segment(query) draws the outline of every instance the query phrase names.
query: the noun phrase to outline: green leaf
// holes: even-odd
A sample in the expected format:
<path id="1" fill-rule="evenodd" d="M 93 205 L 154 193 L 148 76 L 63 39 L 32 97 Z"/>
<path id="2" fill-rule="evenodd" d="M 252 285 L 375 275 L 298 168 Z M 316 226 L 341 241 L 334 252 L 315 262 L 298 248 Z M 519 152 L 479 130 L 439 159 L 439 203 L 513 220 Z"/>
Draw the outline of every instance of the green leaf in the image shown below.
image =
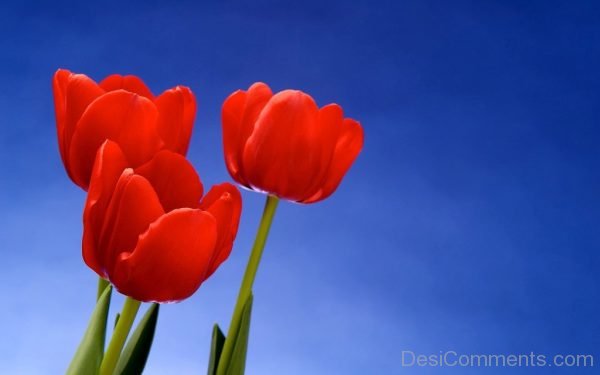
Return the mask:
<path id="1" fill-rule="evenodd" d="M 108 285 L 103 292 L 98 300 L 85 333 L 79 346 L 72 360 L 66 373 L 68 375 L 93 374 L 97 373 L 103 357 L 107 320 L 110 303 L 111 292 L 112 288 Z"/>
<path id="2" fill-rule="evenodd" d="M 245 370 L 245 366 L 248 343 L 253 297 L 252 292 L 248 297 L 243 307 L 239 330 L 236 334 L 232 355 L 229 364 L 227 364 L 226 375 L 243 375 Z"/>
<path id="3" fill-rule="evenodd" d="M 211 343 L 211 348 L 209 360 L 209 364 L 208 375 L 216 375 L 219 360 L 225 341 L 225 337 L 223 333 L 216 323 L 213 328 L 212 338 Z"/>
<path id="4" fill-rule="evenodd" d="M 157 323 L 159 310 L 159 304 L 153 303 L 138 324 L 138 325 L 127 343 L 116 365 L 115 374 L 124 375 L 135 375 L 142 374 L 144 368 L 151 348 Z"/>

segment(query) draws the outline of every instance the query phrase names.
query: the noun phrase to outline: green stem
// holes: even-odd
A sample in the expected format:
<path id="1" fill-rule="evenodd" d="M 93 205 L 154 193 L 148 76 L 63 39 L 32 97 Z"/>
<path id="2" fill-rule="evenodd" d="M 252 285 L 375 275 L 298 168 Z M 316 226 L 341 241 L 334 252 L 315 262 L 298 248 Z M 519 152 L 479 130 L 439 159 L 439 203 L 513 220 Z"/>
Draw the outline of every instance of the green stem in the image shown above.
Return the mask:
<path id="1" fill-rule="evenodd" d="M 99 372 L 100 375 L 112 375 L 116 366 L 127 337 L 130 331 L 140 306 L 141 302 L 131 298 L 127 297 L 110 342 L 101 364 Z"/>
<path id="2" fill-rule="evenodd" d="M 106 287 L 109 285 L 109 282 L 105 279 L 101 277 L 99 277 L 98 282 L 97 296 L 97 300 L 99 300 Z"/>
<path id="3" fill-rule="evenodd" d="M 262 218 L 257 233 L 255 240 L 240 288 L 237 300 L 229 327 L 228 332 L 219 361 L 217 375 L 224 375 L 229 364 L 235 343 L 232 339 L 239 330 L 243 308 L 246 301 L 252 290 L 252 286 L 254 281 L 269 231 L 279 200 L 277 197 L 269 195 L 266 200 Z"/>

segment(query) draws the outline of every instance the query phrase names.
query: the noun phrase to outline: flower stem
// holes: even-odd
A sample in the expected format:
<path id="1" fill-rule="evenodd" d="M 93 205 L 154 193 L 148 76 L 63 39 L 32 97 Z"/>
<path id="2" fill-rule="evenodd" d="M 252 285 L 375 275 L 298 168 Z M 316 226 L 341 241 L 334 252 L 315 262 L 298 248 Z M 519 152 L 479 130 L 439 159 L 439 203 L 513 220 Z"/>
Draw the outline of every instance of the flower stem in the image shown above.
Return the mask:
<path id="1" fill-rule="evenodd" d="M 98 284 L 97 295 L 97 299 L 98 301 L 102 294 L 105 289 L 109 284 L 109 282 L 105 279 L 101 277 L 99 277 Z"/>
<path id="2" fill-rule="evenodd" d="M 141 302 L 131 298 L 127 297 L 110 342 L 101 364 L 99 372 L 100 375 L 112 375 L 116 366 L 127 337 L 130 331 L 140 306 Z"/>
<path id="3" fill-rule="evenodd" d="M 251 252 L 242 282 L 224 345 L 222 353 L 219 360 L 218 366 L 217 375 L 224 375 L 229 364 L 235 343 L 233 339 L 240 326 L 243 308 L 246 301 L 252 290 L 252 286 L 254 281 L 269 231 L 279 200 L 277 197 L 269 195 L 266 200 L 263 214 Z"/>

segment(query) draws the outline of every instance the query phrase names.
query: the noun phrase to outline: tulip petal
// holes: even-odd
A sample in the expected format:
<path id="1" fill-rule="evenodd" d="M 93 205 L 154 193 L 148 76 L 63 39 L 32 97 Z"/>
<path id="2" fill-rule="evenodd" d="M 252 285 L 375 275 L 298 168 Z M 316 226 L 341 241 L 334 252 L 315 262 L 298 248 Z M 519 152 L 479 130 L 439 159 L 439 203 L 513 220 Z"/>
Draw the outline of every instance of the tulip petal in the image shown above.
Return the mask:
<path id="1" fill-rule="evenodd" d="M 127 168 L 118 180 L 111 200 L 105 213 L 103 226 L 100 237 L 98 248 L 102 250 L 102 264 L 106 273 L 110 276 L 114 265 L 120 254 L 133 251 L 140 235 L 146 232 L 151 223 L 163 215 L 164 211 L 152 186 L 144 177 L 133 174 L 133 170 Z"/>
<path id="2" fill-rule="evenodd" d="M 248 186 L 247 182 L 244 180 L 240 170 L 241 166 L 239 151 L 239 140 L 241 132 L 243 114 L 247 96 L 246 91 L 238 90 L 229 96 L 225 101 L 222 108 L 222 121 L 223 143 L 225 162 L 228 170 L 233 179 L 242 184 Z"/>
<path id="3" fill-rule="evenodd" d="M 52 84 L 55 110 L 55 114 L 57 130 L 57 136 L 59 144 L 60 153 L 63 163 L 65 164 L 67 160 L 64 148 L 64 133 L 66 117 L 66 93 L 69 77 L 71 76 L 71 72 L 60 68 L 54 75 Z"/>
<path id="4" fill-rule="evenodd" d="M 143 176 L 149 181 L 161 202 L 163 209 L 167 212 L 171 211 L 177 208 L 197 208 L 203 193 L 203 187 L 200 179 L 194 168 L 187 159 L 181 155 L 167 150 L 161 150 L 152 159 L 135 170 L 136 174 Z"/>
<path id="5" fill-rule="evenodd" d="M 60 152 L 63 163 L 68 174 L 73 179 L 72 172 L 70 168 L 69 151 L 72 138 L 78 121 L 86 109 L 95 99 L 104 94 L 104 90 L 88 77 L 82 74 L 74 74 L 67 70 L 59 70 L 54 74 L 53 84 L 54 100 L 57 125 L 57 130 Z"/>
<path id="6" fill-rule="evenodd" d="M 274 193 L 283 198 L 296 201 L 303 199 L 314 178 L 314 174 L 321 170 L 321 142 L 318 121 L 319 110 L 313 99 L 302 91 L 286 90 L 273 96 L 261 112 L 251 136 L 247 140 L 243 156 L 244 171 L 250 184 L 257 189 Z"/>
<path id="7" fill-rule="evenodd" d="M 86 189 L 88 185 L 97 148 L 107 139 L 112 140 L 119 144 L 131 166 L 135 167 L 149 160 L 161 147 L 162 143 L 156 130 L 156 120 L 158 115 L 155 105 L 147 98 L 122 90 L 117 90 L 103 95 L 90 104 L 79 121 L 71 143 L 69 154 L 74 181 Z"/>
<path id="8" fill-rule="evenodd" d="M 363 130 L 360 124 L 355 120 L 346 118 L 343 122 L 341 131 L 336 144 L 333 157 L 327 176 L 321 189 L 311 197 L 301 202 L 304 203 L 313 203 L 324 199 L 328 197 L 336 190 L 342 179 L 360 152 L 363 146 L 364 140 Z"/>
<path id="9" fill-rule="evenodd" d="M 261 81 L 252 85 L 247 92 L 239 90 L 228 97 L 225 101 L 222 108 L 222 120 L 224 151 L 226 164 L 229 172 L 234 179 L 241 184 L 250 187 L 244 177 L 242 161 L 244 148 L 246 141 L 250 136 L 253 130 L 255 123 L 261 112 L 269 100 L 273 95 L 269 87 Z"/>
<path id="10" fill-rule="evenodd" d="M 111 141 L 105 141 L 98 150 L 93 170 L 89 189 L 86 200 L 83 218 L 84 225 L 83 240 L 83 257 L 86 264 L 102 277 L 107 277 L 101 265 L 101 260 L 97 252 L 97 246 L 99 242 L 105 214 L 118 180 L 124 170 L 127 166 L 127 160 L 118 145 Z"/>
<path id="11" fill-rule="evenodd" d="M 178 86 L 174 88 L 166 91 L 157 98 L 156 97 L 155 103 L 159 113 L 158 122 L 158 132 L 165 144 L 165 148 L 184 155 L 187 153 L 196 112 L 196 101 L 192 92 L 189 88 L 182 86 Z"/>
<path id="12" fill-rule="evenodd" d="M 209 212 L 216 219 L 218 235 L 214 253 L 211 259 L 209 268 L 207 272 L 206 278 L 213 274 L 219 266 L 229 257 L 238 229 L 242 205 L 242 201 L 240 192 L 234 185 L 227 183 L 223 183 L 212 188 L 203 199 L 200 206 L 201 209 Z"/>
<path id="13" fill-rule="evenodd" d="M 329 172 L 329 167 L 333 159 L 334 152 L 339 134 L 342 129 L 343 117 L 343 110 L 338 104 L 330 104 L 319 109 L 318 125 L 319 139 L 315 139 L 313 146 L 321 149 L 320 155 L 321 159 L 319 163 L 320 167 L 313 175 L 310 187 L 306 189 L 303 199 L 309 198 L 318 192 L 322 187 L 326 179 Z"/>
<path id="14" fill-rule="evenodd" d="M 150 90 L 141 79 L 137 77 L 132 75 L 128 75 L 124 76 L 117 74 L 107 76 L 104 80 L 100 82 L 99 86 L 103 88 L 107 92 L 114 91 L 122 89 L 145 97 L 150 100 L 154 100 L 154 96 Z"/>
<path id="15" fill-rule="evenodd" d="M 200 210 L 183 208 L 175 210 L 161 217 L 151 225 L 147 232 L 140 236 L 139 241 L 134 251 L 129 254 L 121 254 L 111 275 L 111 280 L 117 289 L 122 293 L 144 302 L 170 302 L 179 301 L 192 295 L 199 287 L 203 281 L 215 246 L 217 234 L 215 219 L 208 213 Z"/>

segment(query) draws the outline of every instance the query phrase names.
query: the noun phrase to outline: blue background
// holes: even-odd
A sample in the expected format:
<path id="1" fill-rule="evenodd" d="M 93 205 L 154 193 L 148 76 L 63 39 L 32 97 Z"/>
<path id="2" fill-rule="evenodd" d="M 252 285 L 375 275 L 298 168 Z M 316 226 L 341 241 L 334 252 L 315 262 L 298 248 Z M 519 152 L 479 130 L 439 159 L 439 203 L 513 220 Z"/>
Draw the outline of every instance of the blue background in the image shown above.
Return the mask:
<path id="1" fill-rule="evenodd" d="M 274 89 L 299 88 L 311 94 L 321 106 L 334 101 L 365 126 L 366 147 L 336 193 L 329 200 L 310 206 L 281 203 L 255 286 L 256 296 L 247 374 L 320 374 L 537 373 L 542 374 L 595 373 L 600 364 L 599 199 L 600 8 L 595 1 L 425 1 L 212 2 L 68 3 L 1 2 L 0 9 L 0 241 L 1 247 L 0 374 L 62 373 L 78 343 L 94 303 L 96 277 L 80 260 L 81 212 L 85 195 L 67 179 L 58 154 L 50 80 L 60 66 L 99 80 L 111 73 L 137 74 L 157 93 L 181 83 L 190 86 L 197 95 L 199 109 L 189 155 L 207 186 L 229 179 L 221 155 L 220 106 L 227 94 L 261 79 Z M 216 321 L 226 328 L 265 197 L 245 191 L 240 233 L 229 261 L 188 301 L 163 307 L 147 374 L 205 374 L 211 327 Z M 529 354 L 594 353 L 596 369 L 520 368 L 479 369 L 401 367 L 401 353 L 433 354 L 451 349 L 459 353 Z M 113 314 L 123 301 L 116 298 Z"/>

